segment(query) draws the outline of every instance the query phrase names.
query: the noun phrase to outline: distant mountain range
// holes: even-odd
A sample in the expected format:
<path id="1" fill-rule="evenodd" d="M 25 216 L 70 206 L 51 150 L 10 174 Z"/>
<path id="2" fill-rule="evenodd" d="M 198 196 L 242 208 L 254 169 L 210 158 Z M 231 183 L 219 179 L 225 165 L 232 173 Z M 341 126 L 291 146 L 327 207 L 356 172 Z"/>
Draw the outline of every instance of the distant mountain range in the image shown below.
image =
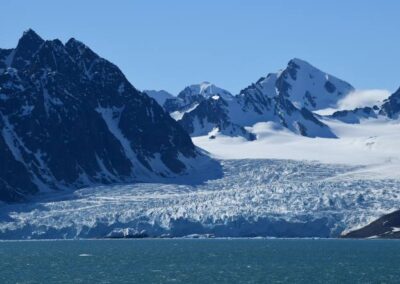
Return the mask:
<path id="1" fill-rule="evenodd" d="M 271 73 L 240 91 L 238 95 L 233 95 L 227 91 L 208 82 L 189 86 L 175 96 L 164 91 L 144 91 L 150 96 L 156 99 L 165 110 L 192 136 L 208 136 L 213 139 L 219 134 L 253 140 L 258 139 L 251 131 L 252 126 L 260 122 L 270 122 L 277 129 L 286 129 L 300 135 L 309 137 L 336 138 L 335 133 L 324 123 L 324 119 L 333 119 L 348 123 L 358 123 L 365 119 L 384 117 L 390 119 L 395 119 L 399 117 L 400 109 L 400 89 L 385 101 L 382 106 L 362 107 L 351 110 L 340 110 L 324 117 L 313 113 L 320 110 L 337 108 L 340 101 L 356 90 L 350 84 L 323 71 L 302 60 L 296 58 L 290 60 L 286 68 L 276 73 Z"/>
<path id="2" fill-rule="evenodd" d="M 241 136 L 251 141 L 257 138 L 245 127 L 250 127 L 259 122 L 271 122 L 278 128 L 284 128 L 301 135 L 311 137 L 321 137 L 332 138 L 336 137 L 332 131 L 311 112 L 311 111 L 335 106 L 339 100 L 354 90 L 351 85 L 314 67 L 308 63 L 299 59 L 293 59 L 288 64 L 286 68 L 278 73 L 272 73 L 243 89 L 239 94 L 234 96 L 225 90 L 207 82 L 187 87 L 174 98 L 171 94 L 166 100 L 161 100 L 161 95 L 153 91 L 146 91 L 147 94 L 160 101 L 165 110 L 182 125 L 187 132 L 193 136 L 209 135 L 214 138 L 216 133 L 232 136 Z"/>
<path id="3" fill-rule="evenodd" d="M 72 38 L 65 45 L 59 40 L 44 40 L 32 30 L 28 30 L 22 35 L 15 49 L 0 49 L 0 158 L 0 200 L 9 201 L 16 201 L 36 192 L 54 189 L 75 188 L 97 184 L 153 180 L 163 177 L 169 177 L 186 173 L 204 156 L 196 149 L 187 133 L 152 99 L 134 88 L 128 81 L 117 66 L 100 57 L 84 44 Z"/>

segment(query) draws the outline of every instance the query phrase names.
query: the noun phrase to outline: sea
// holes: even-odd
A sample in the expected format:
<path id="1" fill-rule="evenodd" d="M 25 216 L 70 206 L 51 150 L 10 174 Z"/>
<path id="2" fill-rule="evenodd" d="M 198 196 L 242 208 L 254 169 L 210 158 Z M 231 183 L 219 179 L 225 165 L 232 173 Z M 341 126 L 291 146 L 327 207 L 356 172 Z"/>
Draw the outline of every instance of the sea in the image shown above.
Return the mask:
<path id="1" fill-rule="evenodd" d="M 392 240 L 352 240 L 330 239 L 133 239 L 129 240 L 94 240 L 0 241 L 0 283 L 400 283 L 400 241 Z"/>

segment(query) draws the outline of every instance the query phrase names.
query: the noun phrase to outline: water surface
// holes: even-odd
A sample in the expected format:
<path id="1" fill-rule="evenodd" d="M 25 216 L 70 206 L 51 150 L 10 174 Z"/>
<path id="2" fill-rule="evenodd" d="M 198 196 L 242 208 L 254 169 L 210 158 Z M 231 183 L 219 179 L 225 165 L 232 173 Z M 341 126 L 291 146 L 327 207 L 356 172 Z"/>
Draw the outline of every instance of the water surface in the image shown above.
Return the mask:
<path id="1" fill-rule="evenodd" d="M 333 240 L 289 239 L 223 239 L 205 240 L 173 239 L 163 240 L 146 239 L 142 240 L 98 240 L 76 241 L 42 241 L 0 242 L 0 283 L 400 283 L 400 241 L 380 240 Z"/>

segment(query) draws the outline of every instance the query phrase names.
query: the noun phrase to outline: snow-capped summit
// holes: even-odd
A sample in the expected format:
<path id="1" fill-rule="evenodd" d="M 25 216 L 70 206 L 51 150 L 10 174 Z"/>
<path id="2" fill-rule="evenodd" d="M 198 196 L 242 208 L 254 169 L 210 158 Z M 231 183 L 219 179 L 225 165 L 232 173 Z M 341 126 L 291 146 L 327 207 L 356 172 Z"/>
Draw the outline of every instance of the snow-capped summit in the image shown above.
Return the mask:
<path id="1" fill-rule="evenodd" d="M 182 118 L 184 113 L 194 109 L 203 101 L 214 97 L 214 100 L 217 96 L 227 101 L 231 100 L 235 97 L 231 93 L 215 85 L 208 82 L 203 82 L 199 84 L 194 84 L 186 87 L 175 97 L 171 98 L 167 98 L 162 105 L 167 112 L 171 113 L 173 118 L 178 119 Z"/>
<path id="2" fill-rule="evenodd" d="M 320 70 L 303 60 L 296 58 L 289 61 L 285 69 L 276 73 L 272 73 L 259 80 L 250 87 L 258 90 L 263 94 L 270 97 L 279 96 L 283 96 L 289 99 L 296 106 L 300 108 L 305 107 L 310 110 L 317 110 L 336 106 L 339 100 L 355 89 L 348 83 Z"/>
<path id="3" fill-rule="evenodd" d="M 218 87 L 215 85 L 206 81 L 199 84 L 194 84 L 187 87 L 182 91 L 177 96 L 183 99 L 187 97 L 188 96 L 193 96 L 200 95 L 204 97 L 205 98 L 209 98 L 213 96 L 217 95 L 221 97 L 226 100 L 228 100 L 232 99 L 233 95 L 229 92 L 228 91 Z"/>

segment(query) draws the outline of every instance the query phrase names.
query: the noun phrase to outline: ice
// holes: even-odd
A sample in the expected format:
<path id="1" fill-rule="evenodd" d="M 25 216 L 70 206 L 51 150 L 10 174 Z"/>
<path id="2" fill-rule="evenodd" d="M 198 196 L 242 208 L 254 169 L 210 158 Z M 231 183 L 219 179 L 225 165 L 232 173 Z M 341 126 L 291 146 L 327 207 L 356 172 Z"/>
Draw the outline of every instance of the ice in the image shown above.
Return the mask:
<path id="1" fill-rule="evenodd" d="M 195 185 L 187 183 L 146 183 L 93 187 L 56 194 L 43 194 L 32 202 L 24 204 L 3 205 L 0 210 L 0 239 L 51 238 L 70 238 L 105 237 L 115 232 L 140 232 L 144 230 L 150 236 L 176 236 L 181 237 L 193 234 L 211 234 L 217 237 L 253 237 L 258 236 L 293 237 L 326 237 L 337 236 L 343 231 L 364 225 L 384 214 L 397 209 L 400 201 L 400 179 L 386 178 L 370 178 L 359 173 L 369 168 L 364 166 L 337 165 L 302 161 L 263 159 L 242 159 L 238 160 L 220 160 L 224 173 L 223 177 Z"/>

